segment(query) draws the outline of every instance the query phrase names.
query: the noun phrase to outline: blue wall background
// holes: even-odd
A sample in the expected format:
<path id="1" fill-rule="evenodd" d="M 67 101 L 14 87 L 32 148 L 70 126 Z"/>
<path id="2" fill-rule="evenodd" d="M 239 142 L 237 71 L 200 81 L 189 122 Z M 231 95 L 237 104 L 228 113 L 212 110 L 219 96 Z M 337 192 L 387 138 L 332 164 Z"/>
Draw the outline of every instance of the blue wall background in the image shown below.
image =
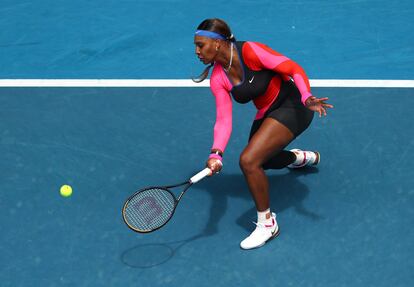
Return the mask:
<path id="1" fill-rule="evenodd" d="M 414 79 L 414 27 L 412 18 L 414 7 L 414 2 L 409 0 L 399 1 L 292 1 L 196 1 L 184 0 L 144 1 L 128 0 L 80 1 L 48 0 L 28 1 L 2 0 L 0 11 L 0 78 L 189 78 L 201 69 L 194 55 L 193 34 L 197 25 L 205 18 L 218 17 L 227 20 L 238 40 L 249 40 L 263 42 L 300 63 L 312 79 L 334 78 L 361 79 Z"/>

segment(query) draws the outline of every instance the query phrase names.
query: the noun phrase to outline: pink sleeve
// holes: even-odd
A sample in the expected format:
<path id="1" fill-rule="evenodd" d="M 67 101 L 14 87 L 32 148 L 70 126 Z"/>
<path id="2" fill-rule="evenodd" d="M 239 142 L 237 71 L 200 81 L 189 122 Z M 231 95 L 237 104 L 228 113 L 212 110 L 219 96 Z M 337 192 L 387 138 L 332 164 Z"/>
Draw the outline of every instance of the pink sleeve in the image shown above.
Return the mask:
<path id="1" fill-rule="evenodd" d="M 211 76 L 210 85 L 211 90 L 215 97 L 216 103 L 216 120 L 214 128 L 214 140 L 213 144 L 212 149 L 218 149 L 224 152 L 232 131 L 232 101 L 229 92 L 232 86 L 227 77 L 223 75 L 224 71 L 223 71 L 222 67 L 217 65 L 214 68 Z"/>
<path id="2" fill-rule="evenodd" d="M 301 94 L 301 99 L 304 106 L 306 99 L 312 96 L 310 89 L 310 84 L 307 76 L 302 67 L 295 62 L 275 51 L 263 44 L 259 43 L 251 42 L 247 42 L 255 55 L 260 62 L 263 68 L 269 69 L 274 71 L 282 75 L 285 80 L 286 76 L 293 79 L 295 83 Z"/>

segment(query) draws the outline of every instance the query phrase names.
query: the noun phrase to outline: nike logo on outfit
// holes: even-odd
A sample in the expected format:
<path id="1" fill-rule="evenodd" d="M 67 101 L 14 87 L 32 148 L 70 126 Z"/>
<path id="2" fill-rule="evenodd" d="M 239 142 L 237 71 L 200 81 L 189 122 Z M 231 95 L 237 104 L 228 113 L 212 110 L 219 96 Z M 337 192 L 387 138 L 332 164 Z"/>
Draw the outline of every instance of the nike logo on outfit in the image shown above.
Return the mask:
<path id="1" fill-rule="evenodd" d="M 252 83 L 255 76 L 253 76 L 249 81 L 249 83 Z"/>

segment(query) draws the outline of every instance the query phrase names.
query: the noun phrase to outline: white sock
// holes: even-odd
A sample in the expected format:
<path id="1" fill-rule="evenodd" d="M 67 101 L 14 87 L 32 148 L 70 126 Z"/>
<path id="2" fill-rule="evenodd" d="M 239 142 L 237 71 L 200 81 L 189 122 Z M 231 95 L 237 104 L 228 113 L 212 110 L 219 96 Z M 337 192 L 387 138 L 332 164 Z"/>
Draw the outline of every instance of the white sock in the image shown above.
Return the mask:
<path id="1" fill-rule="evenodd" d="M 261 212 L 262 211 L 257 211 L 257 218 L 258 218 L 257 222 L 269 225 L 267 224 L 272 224 L 272 217 L 270 212 L 270 208 L 266 210 Z M 270 214 L 269 218 L 266 218 L 267 213 L 268 214 Z"/>

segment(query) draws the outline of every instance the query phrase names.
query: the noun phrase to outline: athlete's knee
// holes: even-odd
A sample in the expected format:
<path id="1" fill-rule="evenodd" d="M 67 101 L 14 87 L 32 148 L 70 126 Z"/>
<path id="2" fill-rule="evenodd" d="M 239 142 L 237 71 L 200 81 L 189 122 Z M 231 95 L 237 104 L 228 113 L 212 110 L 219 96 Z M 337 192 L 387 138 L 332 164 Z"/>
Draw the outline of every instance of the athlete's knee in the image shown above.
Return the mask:
<path id="1" fill-rule="evenodd" d="M 254 170 L 260 167 L 260 164 L 257 159 L 252 153 L 246 152 L 242 152 L 241 156 L 240 154 L 239 164 L 241 169 L 245 172 L 249 172 Z"/>

